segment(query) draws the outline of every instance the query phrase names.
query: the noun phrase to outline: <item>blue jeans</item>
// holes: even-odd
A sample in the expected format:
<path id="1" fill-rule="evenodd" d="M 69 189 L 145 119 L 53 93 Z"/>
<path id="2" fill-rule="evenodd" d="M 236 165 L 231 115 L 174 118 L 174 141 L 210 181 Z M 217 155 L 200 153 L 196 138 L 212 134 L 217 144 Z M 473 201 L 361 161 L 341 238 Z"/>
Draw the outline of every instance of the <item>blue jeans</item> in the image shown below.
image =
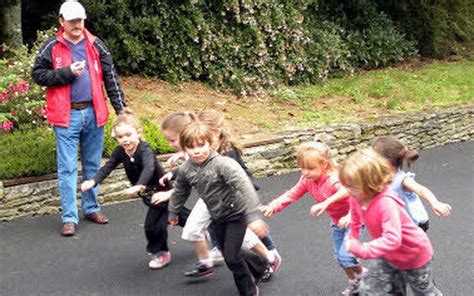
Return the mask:
<path id="1" fill-rule="evenodd" d="M 78 148 L 80 144 L 80 156 L 84 180 L 90 179 L 95 175 L 99 168 L 103 150 L 104 138 L 104 127 L 97 127 L 93 106 L 80 110 L 71 109 L 70 127 L 65 127 L 55 126 L 57 166 L 59 191 L 60 195 L 62 211 L 62 222 L 72 222 L 76 224 L 79 222 L 77 203 L 77 190 L 78 168 L 77 164 Z M 95 188 L 83 193 L 81 197 L 83 214 L 87 215 L 101 210 L 97 201 L 98 185 Z"/>
<path id="2" fill-rule="evenodd" d="M 333 243 L 334 255 L 339 265 L 343 268 L 348 268 L 356 266 L 360 263 L 355 256 L 351 253 L 347 251 L 344 245 L 344 239 L 346 235 L 350 232 L 350 228 L 340 229 L 336 224 L 332 224 L 333 234 Z"/>

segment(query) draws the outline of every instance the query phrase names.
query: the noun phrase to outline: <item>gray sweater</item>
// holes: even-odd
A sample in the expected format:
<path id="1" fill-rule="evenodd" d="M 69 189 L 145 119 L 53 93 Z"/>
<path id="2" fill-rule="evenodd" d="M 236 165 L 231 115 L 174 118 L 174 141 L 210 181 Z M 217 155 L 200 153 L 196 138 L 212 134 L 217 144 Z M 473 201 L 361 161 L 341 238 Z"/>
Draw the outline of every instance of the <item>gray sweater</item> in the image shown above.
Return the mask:
<path id="1" fill-rule="evenodd" d="M 174 192 L 170 199 L 169 206 L 169 219 L 176 218 L 176 214 L 183 207 L 190 195 L 193 187 L 206 204 L 211 216 L 212 220 L 219 222 L 230 221 L 241 217 L 246 216 L 248 222 L 261 218 L 261 214 L 258 208 L 260 204 L 258 196 L 250 180 L 240 165 L 234 160 L 228 157 L 222 156 L 215 152 L 212 152 L 207 160 L 201 164 L 197 164 L 188 159 L 180 168 L 176 179 L 176 183 Z"/>

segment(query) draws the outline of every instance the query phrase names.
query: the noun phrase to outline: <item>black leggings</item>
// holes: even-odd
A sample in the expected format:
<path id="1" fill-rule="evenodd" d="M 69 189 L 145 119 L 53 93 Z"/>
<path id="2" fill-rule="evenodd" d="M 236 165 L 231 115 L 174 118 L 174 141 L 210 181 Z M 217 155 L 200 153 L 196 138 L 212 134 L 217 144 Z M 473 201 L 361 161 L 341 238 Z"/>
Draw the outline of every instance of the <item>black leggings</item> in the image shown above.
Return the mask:
<path id="1" fill-rule="evenodd" d="M 168 203 L 165 203 L 159 206 L 149 206 L 144 225 L 145 235 L 147 239 L 148 243 L 146 248 L 148 252 L 152 254 L 156 254 L 160 252 L 165 252 L 169 251 L 167 242 L 168 236 Z M 186 222 L 190 212 L 191 211 L 184 206 L 178 215 L 179 218 L 178 225 L 182 227 L 184 226 Z"/>

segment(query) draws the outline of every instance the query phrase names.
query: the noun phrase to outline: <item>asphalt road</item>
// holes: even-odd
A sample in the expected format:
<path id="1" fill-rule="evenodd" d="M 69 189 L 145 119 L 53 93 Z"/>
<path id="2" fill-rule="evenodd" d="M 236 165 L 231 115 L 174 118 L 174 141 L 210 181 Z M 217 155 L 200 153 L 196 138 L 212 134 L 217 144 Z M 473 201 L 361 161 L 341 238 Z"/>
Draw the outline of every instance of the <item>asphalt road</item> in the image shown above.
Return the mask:
<path id="1" fill-rule="evenodd" d="M 103 210 L 109 217 L 111 222 L 104 226 L 81 221 L 77 235 L 71 238 L 63 238 L 57 233 L 60 225 L 58 216 L 48 216 L 5 223 L 0 223 L 0 295 L 174 295 L 237 295 L 231 274 L 225 266 L 218 268 L 213 278 L 204 282 L 190 282 L 181 274 L 194 264 L 194 256 L 189 244 L 179 238 L 181 228 L 170 229 L 171 265 L 162 270 L 152 271 L 147 268 L 148 257 L 144 249 L 145 243 L 142 227 L 146 208 L 140 201 L 105 206 Z M 411 171 L 418 173 L 417 180 L 431 188 L 439 198 L 453 206 L 453 214 L 446 218 L 436 218 L 430 210 L 431 228 L 428 232 L 435 250 L 433 265 L 436 284 L 445 295 L 474 295 L 474 252 L 473 183 L 474 141 L 425 150 Z M 316 219 L 309 216 L 308 212 L 312 203 L 306 196 L 269 220 L 273 237 L 283 258 L 282 270 L 270 282 L 260 284 L 261 295 L 339 295 L 346 285 L 345 276 L 332 257 L 329 221 L 327 216 Z M 261 200 L 267 202 L 295 184 L 300 174 L 295 173 L 261 179 Z"/>

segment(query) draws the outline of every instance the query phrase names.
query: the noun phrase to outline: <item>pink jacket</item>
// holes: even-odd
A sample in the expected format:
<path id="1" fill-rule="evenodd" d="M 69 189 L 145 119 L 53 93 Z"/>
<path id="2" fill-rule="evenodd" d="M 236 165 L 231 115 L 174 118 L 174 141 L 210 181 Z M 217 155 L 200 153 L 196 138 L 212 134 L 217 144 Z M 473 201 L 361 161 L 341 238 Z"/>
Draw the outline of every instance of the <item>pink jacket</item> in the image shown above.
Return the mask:
<path id="1" fill-rule="evenodd" d="M 269 206 L 276 212 L 282 211 L 287 206 L 302 197 L 305 193 L 309 192 L 310 194 L 316 202 L 323 202 L 343 187 L 339 182 L 338 175 L 335 173 L 331 173 L 320 177 L 317 181 L 310 180 L 303 176 L 301 176 L 297 184 L 292 188 L 269 203 Z M 334 223 L 337 224 L 340 218 L 348 214 L 350 208 L 349 201 L 349 196 L 337 202 L 331 204 L 326 210 L 326 211 Z"/>
<path id="2" fill-rule="evenodd" d="M 362 209 L 360 201 L 351 197 L 351 220 L 349 237 L 353 238 L 358 238 L 360 233 L 361 225 L 365 224 L 371 236 L 371 241 L 362 243 L 358 241 L 350 246 L 349 251 L 358 257 L 366 259 L 371 258 L 383 258 L 396 267 L 402 270 L 417 269 L 423 266 L 431 260 L 433 253 L 432 246 L 428 237 L 424 231 L 413 223 L 403 206 L 403 202 L 396 197 L 396 193 L 389 191 L 387 186 L 383 192 L 379 193 L 368 205 L 366 209 Z"/>

